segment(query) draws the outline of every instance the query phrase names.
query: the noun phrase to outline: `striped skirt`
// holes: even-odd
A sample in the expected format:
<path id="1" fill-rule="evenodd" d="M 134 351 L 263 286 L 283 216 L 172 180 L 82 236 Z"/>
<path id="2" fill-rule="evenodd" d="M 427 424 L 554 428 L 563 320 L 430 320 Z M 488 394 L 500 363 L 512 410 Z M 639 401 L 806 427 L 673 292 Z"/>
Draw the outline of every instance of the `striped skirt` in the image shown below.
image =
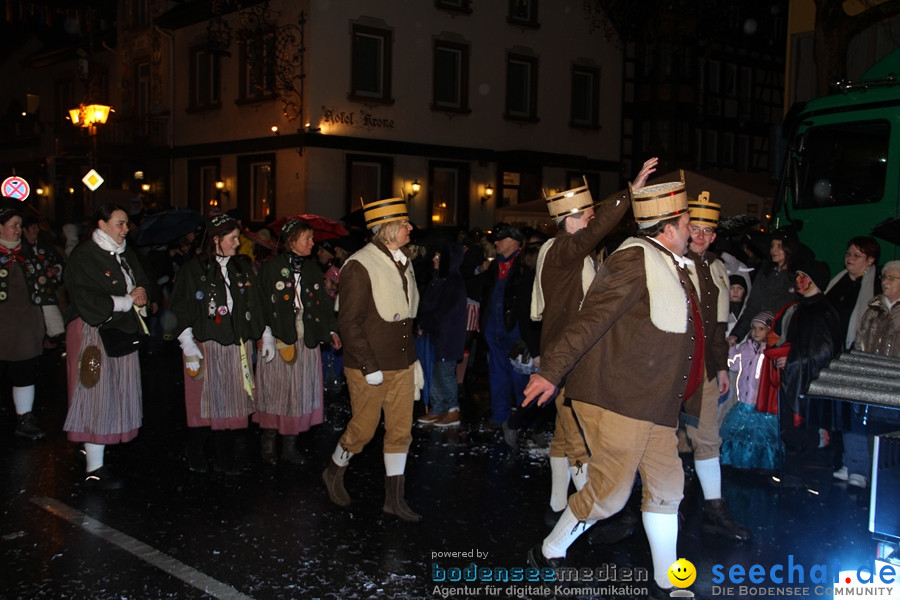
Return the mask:
<path id="1" fill-rule="evenodd" d="M 234 429 L 243 429 L 248 427 L 248 417 L 254 410 L 253 401 L 243 388 L 240 345 L 223 345 L 213 341 L 199 342 L 197 344 L 203 354 L 200 373 L 195 380 L 184 369 L 186 415 L 188 427 L 197 427 L 208 426 L 215 430 Z M 249 362 L 251 355 L 251 342 L 245 342 L 246 355 Z"/>
<path id="2" fill-rule="evenodd" d="M 86 324 L 80 318 L 70 322 L 66 330 L 67 362 L 68 413 L 63 427 L 70 441 L 103 444 L 113 444 L 127 442 L 135 438 L 142 423 L 142 395 L 139 353 L 135 352 L 123 357 L 107 357 L 97 328 Z M 82 352 L 89 346 L 97 346 L 101 356 L 100 380 L 91 388 L 84 387 L 80 380 L 80 363 Z"/>
<path id="3" fill-rule="evenodd" d="M 256 382 L 257 386 L 257 410 L 252 419 L 265 429 L 277 429 L 281 435 L 295 435 L 323 422 L 323 386 L 320 348 L 307 348 L 299 339 L 294 345 L 296 360 L 291 364 L 284 361 L 279 352 L 269 363 L 259 358 L 257 364 Z"/>

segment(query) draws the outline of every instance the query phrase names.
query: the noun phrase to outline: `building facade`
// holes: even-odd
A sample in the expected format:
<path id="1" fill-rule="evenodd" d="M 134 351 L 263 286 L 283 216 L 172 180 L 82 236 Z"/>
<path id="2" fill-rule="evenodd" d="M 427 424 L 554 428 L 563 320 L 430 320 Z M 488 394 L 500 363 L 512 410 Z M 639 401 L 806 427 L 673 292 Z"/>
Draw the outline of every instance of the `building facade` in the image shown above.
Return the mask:
<path id="1" fill-rule="evenodd" d="M 172 80 L 171 204 L 208 211 L 211 201 L 223 210 L 238 208 L 246 221 L 257 225 L 272 217 L 309 212 L 340 220 L 358 210 L 362 201 L 401 196 L 408 199 L 412 219 L 421 226 L 489 227 L 496 207 L 536 200 L 544 189 L 565 189 L 586 174 L 599 194 L 620 187 L 619 136 L 621 55 L 614 45 L 591 29 L 580 2 L 561 6 L 529 1 L 477 3 L 466 0 L 301 2 L 272 0 L 239 7 L 226 2 L 212 3 L 212 13 L 195 9 L 209 2 L 185 3 L 161 15 L 156 22 L 171 42 Z"/>

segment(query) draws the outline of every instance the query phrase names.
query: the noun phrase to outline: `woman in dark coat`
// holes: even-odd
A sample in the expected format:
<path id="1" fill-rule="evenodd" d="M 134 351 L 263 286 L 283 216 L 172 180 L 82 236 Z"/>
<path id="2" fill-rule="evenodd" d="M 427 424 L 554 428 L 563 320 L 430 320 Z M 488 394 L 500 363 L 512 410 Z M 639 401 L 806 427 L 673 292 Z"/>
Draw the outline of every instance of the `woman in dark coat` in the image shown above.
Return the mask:
<path id="1" fill-rule="evenodd" d="M 777 365 L 782 368 L 781 381 L 782 404 L 781 409 L 782 429 L 785 433 L 785 443 L 791 446 L 808 448 L 812 442 L 821 447 L 827 446 L 831 431 L 839 427 L 843 419 L 840 403 L 827 400 L 809 400 L 806 395 L 809 384 L 830 361 L 841 353 L 843 345 L 843 333 L 839 315 L 822 292 L 829 280 L 829 268 L 823 261 L 812 261 L 798 266 L 796 277 L 800 300 L 785 310 L 780 320 L 783 342 L 791 345 L 787 356 L 777 359 Z"/>
<path id="2" fill-rule="evenodd" d="M 331 343 L 336 350 L 342 348 L 333 301 L 327 292 L 323 275 L 317 260 L 310 257 L 314 242 L 314 232 L 307 220 L 293 219 L 285 223 L 281 232 L 283 252 L 264 263 L 259 275 L 259 287 L 266 313 L 266 326 L 262 339 L 262 350 L 256 373 L 258 404 L 253 419 L 262 429 L 261 453 L 263 460 L 273 464 L 276 460 L 276 435 L 282 435 L 281 458 L 294 464 L 301 464 L 305 462 L 296 449 L 296 435 L 323 421 L 323 388 L 320 344 Z"/>
<path id="3" fill-rule="evenodd" d="M 208 222 L 200 253 L 184 264 L 177 274 L 172 294 L 171 309 L 177 318 L 180 344 L 183 351 L 185 364 L 185 397 L 188 431 L 187 459 L 191 470 L 204 473 L 208 468 L 204 447 L 211 431 L 215 433 L 216 468 L 228 474 L 236 474 L 244 457 L 239 456 L 240 432 L 247 429 L 249 415 L 253 412 L 254 384 L 251 364 L 252 340 L 259 339 L 264 327 L 264 311 L 249 257 L 237 254 L 240 232 L 239 222 L 226 215 L 217 215 Z"/>
<path id="4" fill-rule="evenodd" d="M 12 394 L 17 417 L 15 435 L 36 440 L 45 436 L 32 412 L 34 400 L 39 358 L 43 350 L 42 344 L 45 330 L 41 306 L 49 300 L 55 301 L 55 273 L 49 273 L 28 244 L 22 244 L 22 218 L 18 211 L 11 207 L 0 208 L 0 329 L 3 333 L 4 343 L 0 345 L 0 380 L 12 383 Z"/>
<path id="5" fill-rule="evenodd" d="M 750 322 L 756 314 L 766 311 L 776 314 L 781 307 L 796 299 L 794 291 L 795 265 L 812 256 L 806 256 L 810 251 L 792 236 L 778 234 L 770 241 L 770 252 L 771 262 L 761 269 L 754 281 L 741 314 L 727 339 L 731 347 L 746 338 L 750 328 Z"/>
<path id="6" fill-rule="evenodd" d="M 147 334 L 146 323 L 149 279 L 141 267 L 138 257 L 126 244 L 129 216 L 120 206 L 105 204 L 99 208 L 92 221 L 96 228 L 89 239 L 75 248 L 70 256 L 64 275 L 70 301 L 68 309 L 66 333 L 69 411 L 63 428 L 71 441 L 84 443 L 87 476 L 85 483 L 107 489 L 118 489 L 122 484 L 104 464 L 105 445 L 127 442 L 135 438 L 142 421 L 141 373 L 137 349 L 140 337 Z"/>

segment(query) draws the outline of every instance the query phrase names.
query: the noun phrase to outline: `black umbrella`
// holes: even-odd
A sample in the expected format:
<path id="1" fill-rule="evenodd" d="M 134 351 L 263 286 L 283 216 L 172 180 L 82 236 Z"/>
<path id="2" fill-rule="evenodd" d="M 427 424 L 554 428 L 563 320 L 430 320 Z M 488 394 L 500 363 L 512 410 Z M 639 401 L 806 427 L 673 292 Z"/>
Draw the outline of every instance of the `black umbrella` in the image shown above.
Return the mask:
<path id="1" fill-rule="evenodd" d="M 872 235 L 893 244 L 900 246 L 900 217 L 891 217 L 872 227 L 871 231 Z"/>
<path id="2" fill-rule="evenodd" d="M 204 217 L 197 211 L 184 208 L 176 208 L 147 216 L 138 228 L 137 233 L 137 245 L 143 246 L 167 244 L 171 241 L 194 231 L 198 225 L 204 223 Z"/>

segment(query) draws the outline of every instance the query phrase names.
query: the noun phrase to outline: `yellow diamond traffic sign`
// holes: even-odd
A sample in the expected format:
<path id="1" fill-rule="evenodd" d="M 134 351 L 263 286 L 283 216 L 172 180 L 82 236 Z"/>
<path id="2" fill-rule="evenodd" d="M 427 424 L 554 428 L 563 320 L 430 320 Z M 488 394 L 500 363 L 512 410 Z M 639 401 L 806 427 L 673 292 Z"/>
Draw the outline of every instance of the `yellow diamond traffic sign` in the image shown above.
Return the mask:
<path id="1" fill-rule="evenodd" d="M 92 191 L 94 191 L 101 186 L 104 182 L 104 180 L 96 170 L 92 169 L 83 177 L 82 182 Z"/>

